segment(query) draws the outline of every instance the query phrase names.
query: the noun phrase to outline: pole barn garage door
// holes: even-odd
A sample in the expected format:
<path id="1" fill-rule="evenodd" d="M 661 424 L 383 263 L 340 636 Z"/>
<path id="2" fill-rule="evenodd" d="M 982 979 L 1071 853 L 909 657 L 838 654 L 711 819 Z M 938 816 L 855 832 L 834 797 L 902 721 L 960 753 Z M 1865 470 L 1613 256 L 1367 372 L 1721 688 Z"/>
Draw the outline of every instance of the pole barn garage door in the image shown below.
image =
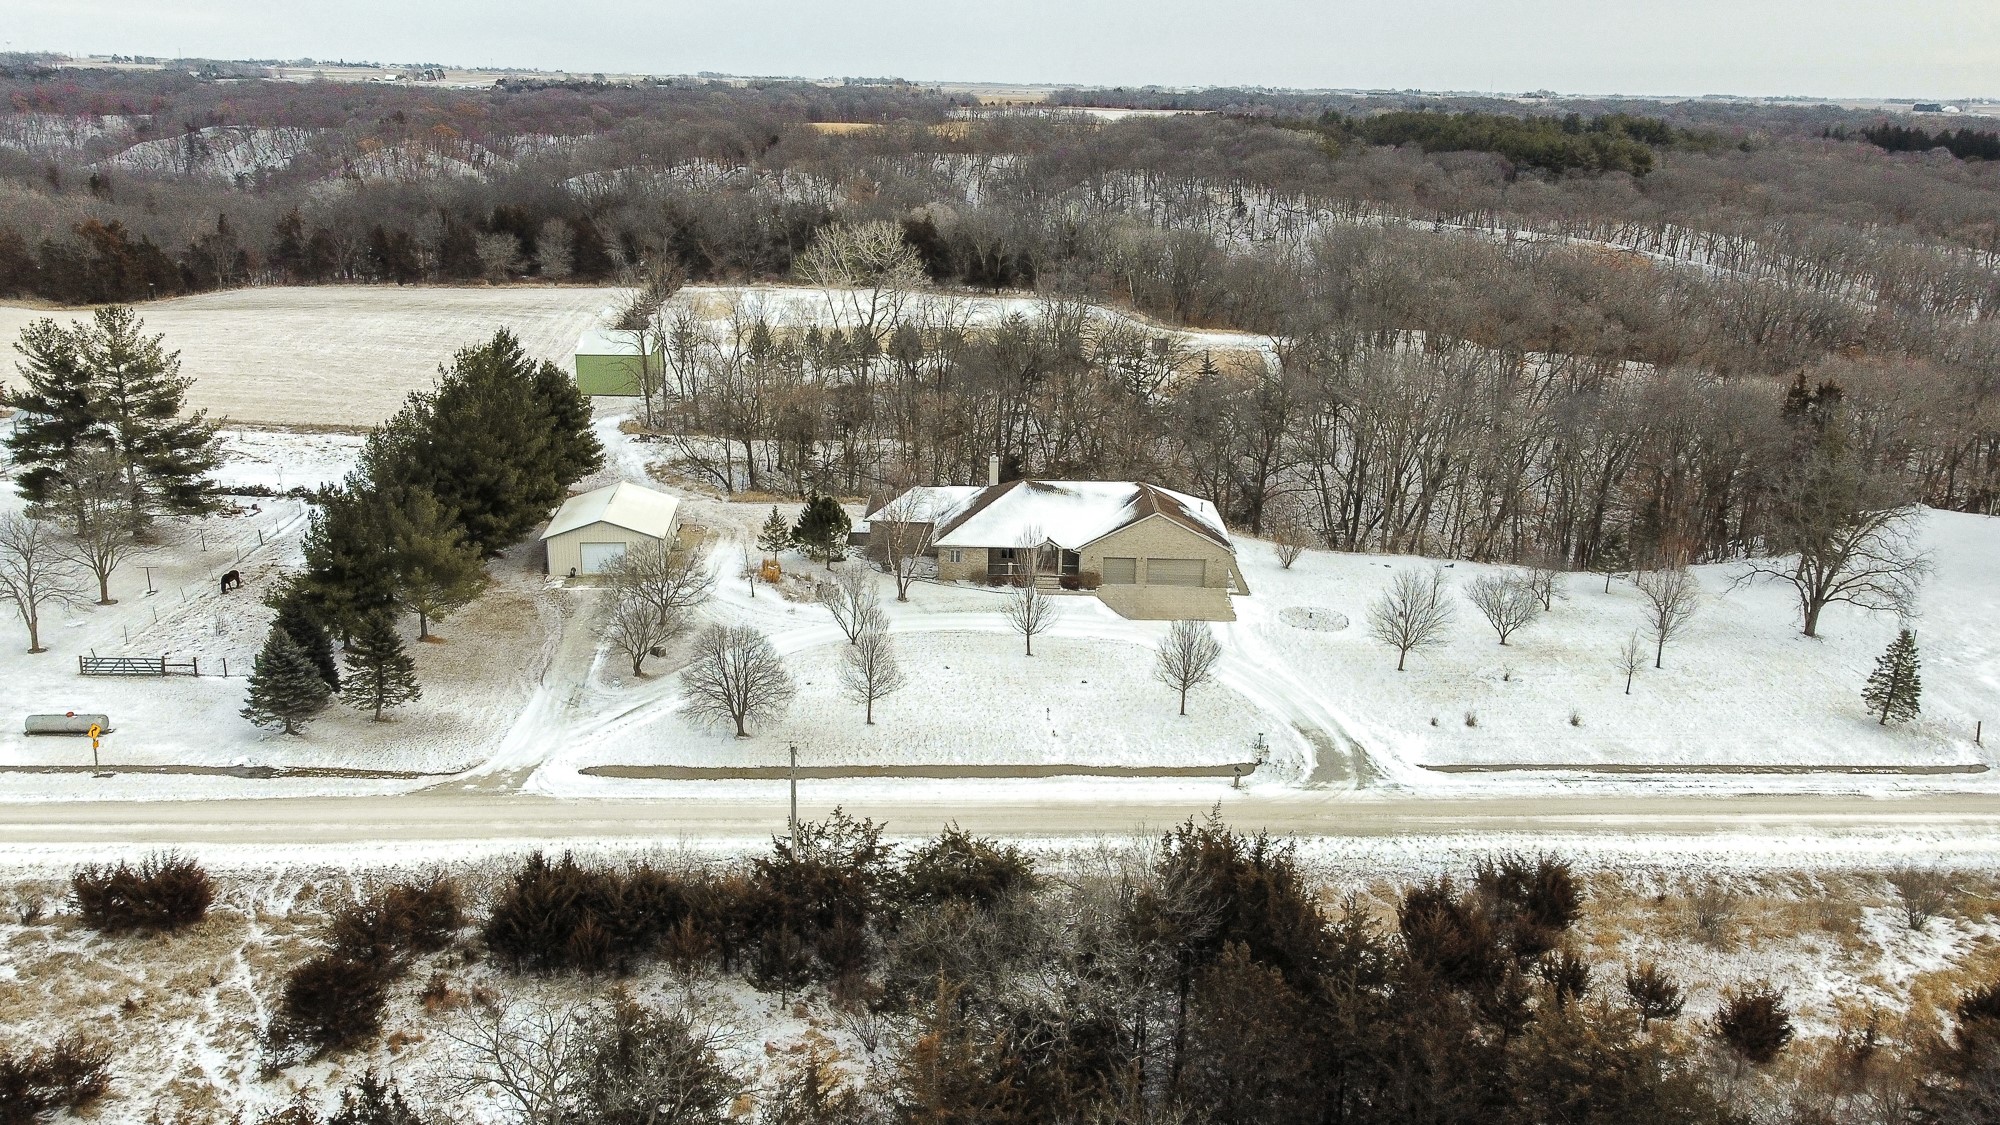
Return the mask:
<path id="1" fill-rule="evenodd" d="M 624 543 L 602 543 L 584 542 L 579 545 L 581 560 L 581 574 L 602 574 L 624 557 L 628 546 Z"/>
<path id="2" fill-rule="evenodd" d="M 1198 587 L 1204 585 L 1205 573 L 1205 559 L 1175 559 L 1147 558 L 1146 563 L 1147 584 L 1154 585 L 1187 586 Z"/>

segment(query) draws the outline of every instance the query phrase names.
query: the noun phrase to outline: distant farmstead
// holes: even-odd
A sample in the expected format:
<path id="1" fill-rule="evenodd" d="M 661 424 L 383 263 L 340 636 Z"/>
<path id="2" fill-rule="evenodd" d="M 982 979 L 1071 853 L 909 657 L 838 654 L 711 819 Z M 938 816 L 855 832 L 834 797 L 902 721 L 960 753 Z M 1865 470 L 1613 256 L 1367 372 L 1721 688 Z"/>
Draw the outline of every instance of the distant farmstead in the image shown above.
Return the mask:
<path id="1" fill-rule="evenodd" d="M 641 395 L 643 369 L 638 333 L 615 330 L 601 322 L 587 329 L 578 340 L 574 356 L 575 374 L 579 389 L 586 395 L 637 397 Z M 663 370 L 664 356 L 655 340 L 649 361 L 654 372 Z"/>
<path id="2" fill-rule="evenodd" d="M 623 482 L 570 497 L 556 512 L 542 538 L 547 572 L 558 575 L 591 575 L 605 573 L 633 547 L 645 543 L 672 544 L 679 532 L 678 499 L 640 484 Z"/>
<path id="3" fill-rule="evenodd" d="M 982 486 L 927 486 L 911 489 L 869 513 L 868 552 L 880 558 L 900 524 L 929 528 L 939 580 L 1007 585 L 1033 581 L 1043 586 L 1093 590 L 1102 601 L 1125 617 L 1154 620 L 1186 619 L 1234 620 L 1229 596 L 1250 593 L 1220 515 L 1211 502 L 1158 486 L 1139 482 L 1019 480 Z"/>

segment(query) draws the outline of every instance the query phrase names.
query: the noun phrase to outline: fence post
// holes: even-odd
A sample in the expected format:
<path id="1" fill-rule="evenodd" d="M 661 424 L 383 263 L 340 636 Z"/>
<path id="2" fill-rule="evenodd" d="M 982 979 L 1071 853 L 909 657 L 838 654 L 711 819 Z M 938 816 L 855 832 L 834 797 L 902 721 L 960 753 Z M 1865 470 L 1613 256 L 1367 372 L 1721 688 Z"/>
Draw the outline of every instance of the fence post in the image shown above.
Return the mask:
<path id="1" fill-rule="evenodd" d="M 84 658 L 80 653 L 78 657 L 79 671 L 79 675 L 84 675 Z"/>
<path id="2" fill-rule="evenodd" d="M 198 657 L 192 657 L 190 663 L 192 674 L 199 678 Z"/>
<path id="3" fill-rule="evenodd" d="M 222 667 L 221 678 L 227 678 L 228 676 L 227 659 L 226 656 L 222 658 Z"/>

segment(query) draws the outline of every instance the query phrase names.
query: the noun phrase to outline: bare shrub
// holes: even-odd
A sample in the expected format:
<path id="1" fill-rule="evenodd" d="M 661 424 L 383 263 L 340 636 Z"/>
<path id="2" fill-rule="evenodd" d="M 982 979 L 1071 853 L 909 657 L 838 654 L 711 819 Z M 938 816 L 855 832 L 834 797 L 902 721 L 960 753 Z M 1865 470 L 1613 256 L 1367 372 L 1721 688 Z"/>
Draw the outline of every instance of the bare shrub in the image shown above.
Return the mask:
<path id="1" fill-rule="evenodd" d="M 1736 892 L 1720 880 L 1708 878 L 1686 896 L 1693 929 L 1699 939 L 1710 946 L 1719 947 L 1726 943 L 1728 925 L 1733 920 L 1741 901 Z"/>
<path id="2" fill-rule="evenodd" d="M 1771 1062 L 1791 1041 L 1795 1034 L 1792 1018 L 1781 991 L 1765 984 L 1743 990 L 1730 990 L 1711 1022 L 1710 1034 L 1743 1061 L 1760 1066 Z"/>
<path id="3" fill-rule="evenodd" d="M 1918 931 L 1926 930 L 1932 920 L 1949 911 L 1958 893 L 1955 884 L 1948 872 L 1932 868 L 1904 867 L 1888 873 L 1887 879 L 1899 898 L 1908 928 Z"/>
<path id="4" fill-rule="evenodd" d="M 107 933 L 171 931 L 202 921 L 215 895 L 206 872 L 193 860 L 171 852 L 148 856 L 137 869 L 121 862 L 115 867 L 87 866 L 73 874 L 71 892 L 85 926 Z"/>

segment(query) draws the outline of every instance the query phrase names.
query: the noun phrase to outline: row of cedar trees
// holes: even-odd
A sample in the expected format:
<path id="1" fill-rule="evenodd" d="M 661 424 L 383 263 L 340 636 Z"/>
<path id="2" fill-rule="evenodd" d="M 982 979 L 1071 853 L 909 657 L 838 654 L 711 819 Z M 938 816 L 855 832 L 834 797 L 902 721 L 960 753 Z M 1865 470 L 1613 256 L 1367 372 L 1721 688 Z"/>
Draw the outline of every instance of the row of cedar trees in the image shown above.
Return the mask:
<path id="1" fill-rule="evenodd" d="M 1891 1044 L 1869 1026 L 1844 1032 L 1825 1064 L 1773 1065 L 1791 1049 L 1796 1028 L 1782 992 L 1762 985 L 1727 990 L 1712 1015 L 1688 1011 L 1683 986 L 1655 966 L 1594 964 L 1575 928 L 1589 906 L 1571 865 L 1555 855 L 1492 857 L 1465 883 L 1443 876 L 1399 891 L 1387 923 L 1353 901 L 1331 909 L 1303 876 L 1291 845 L 1235 833 L 1214 817 L 1177 826 L 1146 852 L 1105 853 L 1106 863 L 1052 878 L 1019 850 L 951 828 L 899 855 L 875 824 L 836 812 L 746 864 L 718 867 L 600 866 L 530 855 L 487 901 L 477 940 L 502 967 L 521 974 L 620 977 L 658 961 L 689 984 L 722 971 L 780 997 L 819 986 L 866 1046 L 869 1074 L 857 1085 L 816 1051 L 798 1060 L 761 1099 L 762 1125 L 1138 1125 L 1143 1122 L 1225 1125 L 1625 1123 L 1721 1125 L 1865 1120 L 1907 1125 L 1991 1120 L 1989 1093 L 2000 1074 L 2000 983 L 1974 988 L 1952 1005 L 1953 1029 L 1915 1027 Z M 518 1046 L 517 1068 L 576 1074 L 547 1110 L 576 1125 L 652 1120 L 620 1111 L 675 1100 L 680 1125 L 738 1121 L 748 1082 L 688 1015 L 614 989 L 608 1003 L 579 1002 L 569 1041 L 495 1035 Z M 382 1031 L 386 988 L 428 953 L 472 942 L 463 932 L 471 916 L 453 879 L 437 877 L 387 887 L 329 918 L 323 949 L 290 971 L 268 1033 L 280 1063 L 365 1045 Z M 373 1078 L 348 1094 L 340 1125 L 415 1125 L 423 1108 Z M 425 1005 L 455 1006 L 454 981 L 438 970 L 424 990 Z M 1826 1115 L 1829 1105 L 1889 1106 L 1875 1117 Z M 109 873 L 79 873 L 79 901 Z M 185 899 L 185 862 L 165 892 Z M 502 1096 L 531 1096 L 501 1073 Z M 148 928 L 186 925 L 185 911 Z M 320 1125 L 304 1110 L 286 1125 Z"/>
<path id="2" fill-rule="evenodd" d="M 577 481 L 602 466 L 602 448 L 591 430 L 589 402 L 554 364 L 529 358 L 511 333 L 501 329 L 489 342 L 459 351 L 431 391 L 413 393 L 398 414 L 369 435 L 357 466 L 343 484 L 319 493 L 304 546 L 305 568 L 270 595 L 278 616 L 251 675 L 245 718 L 296 735 L 336 692 L 379 720 L 385 709 L 419 698 L 413 662 L 403 648 L 396 622 L 405 611 L 418 619 L 420 638 L 429 639 L 431 623 L 476 598 L 486 581 L 483 561 L 524 540 Z M 347 673 L 343 682 L 334 661 L 334 638 L 344 642 Z"/>

